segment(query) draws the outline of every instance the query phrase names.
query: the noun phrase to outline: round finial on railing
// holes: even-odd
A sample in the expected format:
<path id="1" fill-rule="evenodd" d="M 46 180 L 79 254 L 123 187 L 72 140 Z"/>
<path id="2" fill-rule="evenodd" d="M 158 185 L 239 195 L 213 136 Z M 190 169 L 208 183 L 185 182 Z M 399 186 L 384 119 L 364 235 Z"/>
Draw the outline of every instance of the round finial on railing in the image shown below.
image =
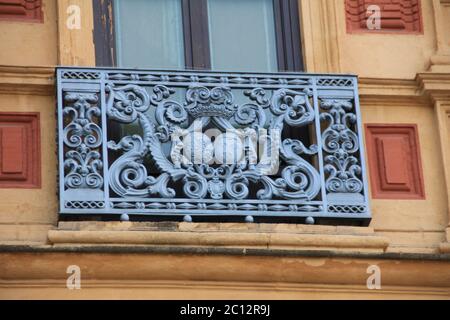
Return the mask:
<path id="1" fill-rule="evenodd" d="M 251 215 L 245 217 L 245 222 L 250 223 L 254 223 L 254 219 L 253 216 L 249 216 Z"/>
<path id="2" fill-rule="evenodd" d="M 186 215 L 183 217 L 183 221 L 186 222 L 192 222 L 193 221 L 191 216 L 190 215 Z"/>
<path id="3" fill-rule="evenodd" d="M 312 217 L 307 217 L 305 221 L 307 225 L 308 224 L 311 225 L 315 224 L 315 219 Z"/>
<path id="4" fill-rule="evenodd" d="M 130 219 L 128 214 L 122 214 L 120 217 L 120 221 L 129 221 Z"/>

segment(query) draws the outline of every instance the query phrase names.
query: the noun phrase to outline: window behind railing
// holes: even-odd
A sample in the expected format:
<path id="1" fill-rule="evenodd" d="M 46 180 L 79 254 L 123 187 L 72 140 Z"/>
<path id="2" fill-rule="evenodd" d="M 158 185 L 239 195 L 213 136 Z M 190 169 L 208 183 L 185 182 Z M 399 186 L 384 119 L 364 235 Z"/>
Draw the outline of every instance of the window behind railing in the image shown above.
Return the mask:
<path id="1" fill-rule="evenodd" d="M 100 1 L 94 0 L 94 29 L 97 66 L 113 66 L 127 68 L 185 69 L 256 72 L 303 71 L 298 1 L 294 0 L 108 0 Z"/>

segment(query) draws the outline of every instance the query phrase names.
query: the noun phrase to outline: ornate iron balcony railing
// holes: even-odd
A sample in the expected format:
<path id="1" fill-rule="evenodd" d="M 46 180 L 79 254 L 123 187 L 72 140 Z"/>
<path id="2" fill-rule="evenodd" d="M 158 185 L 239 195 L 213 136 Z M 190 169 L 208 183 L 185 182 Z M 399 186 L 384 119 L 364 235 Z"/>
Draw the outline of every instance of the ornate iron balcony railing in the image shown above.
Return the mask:
<path id="1" fill-rule="evenodd" d="M 362 135 L 356 76 L 338 75 L 316 75 L 296 73 L 254 74 L 209 72 L 58 68 L 57 75 L 59 146 L 59 190 L 61 214 L 117 214 L 126 219 L 131 215 L 197 216 L 241 216 L 252 222 L 252 217 L 304 217 L 307 223 L 313 223 L 316 218 L 348 218 L 368 221 L 370 216 L 362 141 Z"/>

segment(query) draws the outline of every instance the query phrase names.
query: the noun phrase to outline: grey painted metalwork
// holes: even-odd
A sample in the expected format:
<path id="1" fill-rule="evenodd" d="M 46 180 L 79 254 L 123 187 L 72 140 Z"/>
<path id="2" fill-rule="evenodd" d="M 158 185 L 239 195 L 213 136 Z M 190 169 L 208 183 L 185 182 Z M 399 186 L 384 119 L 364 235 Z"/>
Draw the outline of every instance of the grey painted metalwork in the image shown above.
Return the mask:
<path id="1" fill-rule="evenodd" d="M 316 75 L 296 73 L 253 74 L 209 72 L 57 68 L 59 148 L 59 189 L 61 214 L 115 214 L 125 220 L 134 215 L 178 215 L 187 222 L 200 215 L 242 216 L 242 221 L 252 222 L 254 217 L 305 217 L 307 223 L 313 223 L 318 218 L 348 218 L 366 220 L 370 219 L 357 85 L 357 77 L 349 75 Z M 183 141 L 198 141 L 197 130 L 214 129 L 220 133 L 227 132 L 220 144 L 217 137 L 214 143 L 206 138 L 192 151 L 201 150 L 200 163 L 175 152 L 187 147 L 175 134 L 183 132 Z M 228 139 L 242 142 L 239 162 L 210 162 L 210 157 L 226 150 Z M 262 139 L 267 143 L 260 160 L 256 161 L 252 143 L 253 139 Z M 267 149 L 271 149 L 270 157 L 266 156 Z M 275 167 L 274 154 L 279 165 Z"/>

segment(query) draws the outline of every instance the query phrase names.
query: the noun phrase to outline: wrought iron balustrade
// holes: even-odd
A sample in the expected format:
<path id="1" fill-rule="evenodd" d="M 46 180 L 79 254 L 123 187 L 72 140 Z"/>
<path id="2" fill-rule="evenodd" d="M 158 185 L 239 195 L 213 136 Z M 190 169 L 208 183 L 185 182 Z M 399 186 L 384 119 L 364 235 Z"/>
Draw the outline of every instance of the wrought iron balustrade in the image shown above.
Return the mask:
<path id="1" fill-rule="evenodd" d="M 58 68 L 57 73 L 60 214 L 94 214 L 186 216 L 215 216 L 270 217 L 305 217 L 309 223 L 316 218 L 346 218 L 370 220 L 356 76 L 342 75 L 318 75 L 295 73 L 264 74 L 176 71 Z"/>

